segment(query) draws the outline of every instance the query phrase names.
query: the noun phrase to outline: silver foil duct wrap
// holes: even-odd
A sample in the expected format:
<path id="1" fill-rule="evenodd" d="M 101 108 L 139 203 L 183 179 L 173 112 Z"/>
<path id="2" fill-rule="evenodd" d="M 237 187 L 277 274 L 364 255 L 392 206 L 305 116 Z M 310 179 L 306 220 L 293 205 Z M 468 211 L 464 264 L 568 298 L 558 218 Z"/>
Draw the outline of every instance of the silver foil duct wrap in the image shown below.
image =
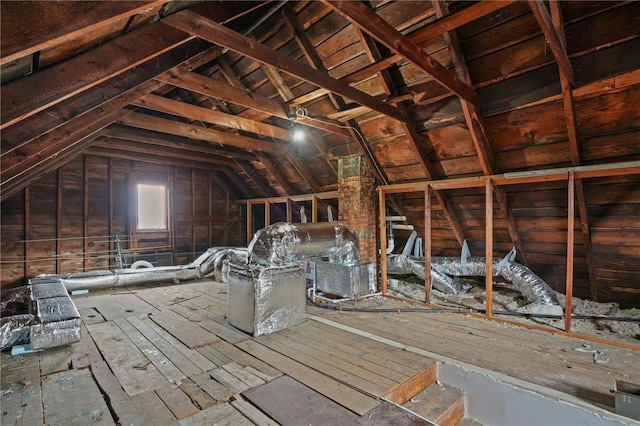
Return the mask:
<path id="1" fill-rule="evenodd" d="M 31 297 L 34 302 L 37 321 L 30 328 L 31 348 L 36 349 L 50 348 L 80 341 L 81 335 L 81 318 L 75 305 L 69 296 L 61 279 L 55 281 L 34 283 L 30 280 Z"/>
<path id="2" fill-rule="evenodd" d="M 266 267 L 258 265 L 238 265 L 229 263 L 227 315 L 227 320 L 230 324 L 239 329 L 256 336 L 272 333 L 304 322 L 306 315 L 305 272 L 301 266 L 275 267 Z"/>
<path id="3" fill-rule="evenodd" d="M 424 280 L 426 276 L 425 271 L 425 260 L 409 256 L 395 255 L 387 255 L 387 263 L 388 273 L 393 274 L 412 274 Z M 446 274 L 437 269 L 432 266 L 431 271 L 431 283 L 435 288 L 444 293 L 457 295 L 466 293 L 472 286 L 468 284 L 458 282 Z"/>
<path id="4" fill-rule="evenodd" d="M 356 233 L 345 225 L 339 222 L 306 223 L 296 224 L 280 222 L 259 230 L 254 236 L 248 247 L 249 257 L 247 261 L 251 264 L 269 265 L 273 266 L 295 264 L 306 259 L 324 257 L 328 257 L 330 262 L 353 266 L 359 262 L 359 254 L 358 239 Z"/>
<path id="5" fill-rule="evenodd" d="M 536 313 L 544 313 L 562 315 L 562 308 L 559 303 L 556 295 L 547 283 L 526 267 L 516 262 L 493 259 L 493 276 L 501 276 L 513 284 L 516 289 L 535 306 L 533 308 Z M 465 273 L 463 273 L 463 266 L 460 258 L 450 257 L 431 257 L 431 269 L 432 283 L 435 288 L 447 294 L 462 294 L 469 290 L 470 285 L 459 283 L 452 278 L 456 276 L 486 276 L 486 260 L 482 257 L 471 257 L 465 260 Z M 424 260 L 391 254 L 388 258 L 388 267 L 389 273 L 411 273 L 424 279 Z"/>
<path id="6" fill-rule="evenodd" d="M 134 269 L 107 270 L 65 274 L 56 275 L 52 274 L 42 274 L 30 280 L 34 284 L 60 279 L 68 291 L 83 289 L 95 289 L 169 281 L 188 281 L 202 278 L 214 271 L 217 256 L 230 248 L 222 247 L 218 247 L 209 249 L 189 264 L 185 265 Z"/>
<path id="7" fill-rule="evenodd" d="M 4 350 L 20 344 L 28 343 L 30 339 L 30 326 L 35 320 L 35 316 L 32 314 L 19 314 L 0 318 L 0 350 L 4 351 Z"/>
<path id="8" fill-rule="evenodd" d="M 229 270 L 228 264 L 233 263 L 238 265 L 247 263 L 248 256 L 248 252 L 247 248 L 226 248 L 216 253 L 213 272 L 214 279 L 219 282 L 228 282 Z"/>
<path id="9" fill-rule="evenodd" d="M 375 292 L 376 284 L 374 270 L 374 264 L 370 263 L 354 265 L 343 265 L 319 260 L 315 262 L 315 280 L 317 290 L 347 298 L 357 298 Z"/>

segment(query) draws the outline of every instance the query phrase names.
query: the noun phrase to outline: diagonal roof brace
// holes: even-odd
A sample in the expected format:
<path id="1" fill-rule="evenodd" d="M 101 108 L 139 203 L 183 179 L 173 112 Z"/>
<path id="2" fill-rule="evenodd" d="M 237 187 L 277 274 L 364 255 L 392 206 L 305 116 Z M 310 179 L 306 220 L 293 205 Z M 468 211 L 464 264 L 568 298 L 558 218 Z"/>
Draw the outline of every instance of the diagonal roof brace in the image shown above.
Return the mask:
<path id="1" fill-rule="evenodd" d="M 411 119 L 402 113 L 393 106 L 378 99 L 305 64 L 298 61 L 293 58 L 275 50 L 191 11 L 185 10 L 164 18 L 162 22 L 202 39 L 227 48 L 263 64 L 271 65 L 280 70 L 319 86 L 400 121 L 407 121 Z"/>
<path id="2" fill-rule="evenodd" d="M 364 3 L 357 1 L 340 1 L 324 0 L 325 3 L 354 24 L 394 52 L 404 57 L 409 61 L 430 75 L 439 83 L 461 98 L 478 107 L 479 103 L 473 88 L 461 81 L 455 74 L 444 67 L 426 53 L 408 37 L 399 32 Z"/>

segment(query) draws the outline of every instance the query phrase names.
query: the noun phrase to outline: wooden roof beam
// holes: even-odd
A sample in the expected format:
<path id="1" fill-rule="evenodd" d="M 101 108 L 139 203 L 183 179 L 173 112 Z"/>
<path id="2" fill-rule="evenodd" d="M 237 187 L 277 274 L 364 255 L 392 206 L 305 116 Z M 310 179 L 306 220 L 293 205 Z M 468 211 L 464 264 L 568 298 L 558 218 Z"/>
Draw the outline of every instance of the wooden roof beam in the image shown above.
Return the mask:
<path id="1" fill-rule="evenodd" d="M 162 74 L 157 77 L 158 80 L 171 85 L 202 94 L 202 95 L 257 110 L 276 117 L 284 119 L 289 119 L 288 106 L 281 102 L 275 100 L 250 93 L 245 89 L 241 89 L 222 82 L 218 80 L 185 70 L 174 69 Z M 350 136 L 349 132 L 330 123 L 323 123 L 308 119 L 299 120 L 298 118 L 297 122 L 312 127 L 329 132 L 339 134 L 345 136 Z"/>
<path id="2" fill-rule="evenodd" d="M 493 152 L 486 133 L 484 124 L 476 107 L 465 100 L 461 99 L 465 120 L 471 136 L 484 174 L 491 175 L 496 174 L 497 168 Z M 517 225 L 508 201 L 506 191 L 501 187 L 495 187 L 493 191 L 499 206 L 507 222 L 507 227 L 510 237 L 520 256 L 523 264 L 528 265 L 527 256 L 520 238 Z M 472 82 L 456 32 L 452 30 L 443 34 L 450 51 L 455 70 L 463 82 L 471 86 Z M 437 17 L 448 17 L 448 6 L 443 2 L 431 0 Z M 493 255 L 487 252 L 487 256 Z"/>
<path id="3" fill-rule="evenodd" d="M 403 35 L 365 4 L 361 2 L 324 0 L 324 2 L 332 7 L 337 12 L 394 52 L 404 57 L 410 62 L 430 75 L 442 85 L 463 99 L 474 105 L 478 105 L 478 100 L 472 87 L 459 80 L 457 76 L 445 68 L 426 53 L 416 44 L 407 37 Z"/>
<path id="4" fill-rule="evenodd" d="M 467 23 L 496 11 L 507 6 L 516 0 L 495 1 L 491 0 L 485 0 L 467 7 L 459 12 L 439 19 L 424 27 L 409 34 L 408 39 L 422 47 L 432 42 L 445 31 L 450 31 L 459 27 Z M 355 83 L 366 79 L 402 60 L 402 56 L 398 54 L 394 54 L 388 57 L 383 58 L 375 62 L 341 78 L 340 80 L 348 84 Z M 318 89 L 307 94 L 298 97 L 291 102 L 295 104 L 303 104 L 326 94 L 328 92 L 324 89 Z"/>
<path id="5" fill-rule="evenodd" d="M 269 158 L 264 155 L 258 155 L 258 159 L 263 165 L 267 171 L 278 183 L 284 190 L 286 195 L 293 195 L 297 193 L 295 189 L 288 181 L 281 172 L 272 162 Z"/>
<path id="6" fill-rule="evenodd" d="M 413 148 L 418 160 L 422 167 L 428 180 L 436 180 L 438 177 L 428 156 L 428 155 L 421 142 L 421 137 L 414 124 L 402 122 L 402 127 Z M 461 247 L 465 239 L 463 228 L 458 220 L 449 200 L 443 192 L 437 191 L 433 191 L 438 202 L 442 207 L 445 216 L 457 241 L 458 241 Z M 380 53 L 373 39 L 371 39 L 359 29 L 356 30 L 359 35 L 367 53 L 371 60 L 375 62 L 380 57 Z M 390 96 L 394 96 L 396 92 L 392 79 L 387 70 L 381 70 L 379 73 L 379 78 L 385 90 Z M 401 204 L 398 197 L 394 194 L 390 194 L 392 200 L 396 209 L 403 215 L 410 216 Z M 399 109 L 404 110 L 404 105 L 400 102 L 397 106 Z"/>
<path id="7" fill-rule="evenodd" d="M 196 153 L 178 148 L 167 146 L 160 148 L 156 145 L 152 145 L 136 142 L 104 137 L 99 137 L 92 146 L 117 150 L 135 153 L 162 156 L 190 161 L 196 161 L 211 164 L 233 165 L 235 164 L 233 159 L 210 154 L 205 152 Z"/>
<path id="8" fill-rule="evenodd" d="M 248 161 L 253 161 L 257 159 L 254 154 L 243 152 L 233 152 L 226 150 L 216 148 L 204 142 L 172 135 L 123 126 L 111 126 L 101 130 L 101 135 L 108 138 L 137 142 L 144 144 L 155 146 L 168 147 L 185 151 L 201 153 Z"/>
<path id="9" fill-rule="evenodd" d="M 98 33 L 104 28 L 122 21 L 134 15 L 142 15 L 166 3 L 169 0 L 153 0 L 155 1 L 101 2 L 88 2 L 81 5 L 82 9 L 78 8 L 79 2 L 0 2 L 1 15 L 7 17 L 12 15 L 13 19 L 2 20 L 2 36 L 0 40 L 0 50 L 3 55 L 0 59 L 0 65 L 13 61 L 30 54 L 59 46 L 66 42 L 71 41 L 89 33 Z M 33 31 L 33 22 L 26 17 L 38 16 L 37 31 Z M 64 25 L 60 25 L 61 18 L 65 20 Z"/>
<path id="10" fill-rule="evenodd" d="M 165 133 L 202 140 L 214 145 L 216 144 L 235 147 L 249 151 L 257 151 L 274 153 L 278 152 L 278 148 L 275 144 L 262 140 L 220 131 L 213 129 L 156 117 L 150 115 L 137 112 L 132 112 L 121 120 L 120 123 L 130 126 Z"/>
<path id="11" fill-rule="evenodd" d="M 221 112 L 156 95 L 150 94 L 137 99 L 133 104 L 139 106 L 186 118 L 192 120 L 201 121 L 231 129 L 240 130 L 268 137 L 284 140 L 290 140 L 291 136 L 290 131 L 276 126 Z"/>
<path id="12" fill-rule="evenodd" d="M 590 295 L 592 300 L 597 302 L 599 298 L 598 291 L 597 276 L 593 251 L 593 246 L 591 239 L 586 193 L 583 179 L 575 178 L 575 193 L 577 201 L 580 224 L 583 235 L 585 253 L 585 257 L 590 288 Z M 574 79 L 573 73 L 569 77 L 561 70 L 560 77 L 562 94 L 563 106 L 567 127 L 571 161 L 574 166 L 579 166 L 581 162 L 577 131 L 577 120 L 574 107 L 572 87 Z M 558 37 L 563 51 L 566 52 L 566 39 L 564 33 L 561 10 L 557 0 L 550 0 L 551 22 L 554 32 Z"/>
<path id="13" fill-rule="evenodd" d="M 252 166 L 246 162 L 242 161 L 236 161 L 237 166 L 239 167 L 256 186 L 261 192 L 264 197 L 271 197 L 276 195 L 276 194 L 272 187 L 267 183 L 264 180 L 261 176 L 257 174 Z"/>
<path id="14" fill-rule="evenodd" d="M 558 33 L 551 20 L 550 14 L 542 0 L 527 0 L 530 6 L 534 16 L 541 28 L 547 42 L 557 62 L 562 73 L 568 80 L 573 87 L 575 87 L 575 80 L 572 66 L 565 47 Z"/>
<path id="15" fill-rule="evenodd" d="M 186 10 L 172 15 L 162 20 L 167 24 L 200 38 L 225 47 L 238 53 L 264 64 L 272 65 L 280 70 L 357 102 L 381 113 L 401 121 L 408 120 L 406 116 L 398 112 L 394 107 L 327 75 L 327 74 L 301 63 L 290 57 L 278 51 L 272 49 L 234 31 L 193 12 Z"/>

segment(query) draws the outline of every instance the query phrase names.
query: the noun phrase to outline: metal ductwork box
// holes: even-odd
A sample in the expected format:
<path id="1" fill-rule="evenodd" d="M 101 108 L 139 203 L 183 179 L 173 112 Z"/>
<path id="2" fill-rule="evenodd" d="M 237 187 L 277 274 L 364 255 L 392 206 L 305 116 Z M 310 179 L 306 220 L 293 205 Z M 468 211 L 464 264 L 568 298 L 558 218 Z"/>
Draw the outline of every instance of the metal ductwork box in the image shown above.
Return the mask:
<path id="1" fill-rule="evenodd" d="M 375 292 L 376 286 L 374 263 L 368 263 L 353 265 L 347 265 L 318 260 L 315 263 L 315 280 L 316 290 L 346 298 L 357 298 Z"/>
<path id="2" fill-rule="evenodd" d="M 228 287 L 227 321 L 233 326 L 254 336 L 269 334 L 304 322 L 306 315 L 306 280 L 304 267 L 298 266 L 287 266 L 269 267 L 251 264 L 247 265 L 237 265 L 230 262 L 229 266 Z"/>

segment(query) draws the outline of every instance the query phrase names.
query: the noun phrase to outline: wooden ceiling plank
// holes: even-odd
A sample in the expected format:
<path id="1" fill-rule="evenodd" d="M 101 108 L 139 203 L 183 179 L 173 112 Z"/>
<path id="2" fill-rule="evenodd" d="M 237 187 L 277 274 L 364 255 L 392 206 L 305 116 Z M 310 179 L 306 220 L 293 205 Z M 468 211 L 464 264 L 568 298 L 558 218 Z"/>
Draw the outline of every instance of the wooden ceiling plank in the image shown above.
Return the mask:
<path id="1" fill-rule="evenodd" d="M 256 193 L 247 185 L 247 183 L 240 178 L 238 173 L 235 168 L 227 167 L 222 168 L 222 172 L 234 186 L 236 186 L 246 197 Z M 245 163 L 240 161 L 236 161 L 236 167 L 239 167 L 240 164 Z"/>
<path id="2" fill-rule="evenodd" d="M 13 61 L 35 52 L 56 47 L 89 33 L 98 33 L 104 28 L 135 15 L 144 15 L 166 3 L 169 0 L 154 0 L 152 1 L 136 1 L 62 2 L 37 1 L 29 2 L 0 2 L 1 29 L 0 50 L 3 55 L 0 59 L 0 65 Z M 39 18 L 34 21 L 33 17 Z"/>
<path id="3" fill-rule="evenodd" d="M 536 19 L 555 58 L 563 75 L 567 78 L 571 85 L 575 87 L 575 80 L 572 66 L 564 45 L 559 36 L 551 20 L 550 14 L 542 0 L 527 0 L 535 18 Z"/>
<path id="4" fill-rule="evenodd" d="M 480 116 L 476 107 L 465 100 L 461 99 L 465 120 L 474 144 L 484 175 L 492 175 L 496 173 L 497 169 L 495 160 L 483 121 Z M 506 191 L 501 187 L 495 187 L 494 192 L 497 202 L 507 222 L 507 230 L 523 264 L 528 265 L 527 256 L 520 238 L 517 225 L 508 201 Z M 455 29 L 443 34 L 450 51 L 454 68 L 462 81 L 471 86 L 472 81 Z M 445 3 L 431 0 L 437 17 L 443 18 L 449 15 L 448 7 Z"/>
<path id="5" fill-rule="evenodd" d="M 291 140 L 291 135 L 289 131 L 279 127 L 264 123 L 194 105 L 155 95 L 149 94 L 138 99 L 132 104 L 141 106 L 174 115 L 198 121 L 202 121 L 232 129 L 240 130 L 282 140 Z"/>
<path id="6" fill-rule="evenodd" d="M 446 69 L 407 37 L 403 35 L 365 4 L 360 2 L 346 1 L 336 1 L 324 0 L 325 4 L 329 5 L 337 12 L 394 52 L 402 56 L 431 76 L 442 85 L 457 95 L 474 105 L 478 105 L 478 100 L 472 87 L 459 80 L 457 76 Z"/>
<path id="7" fill-rule="evenodd" d="M 0 95 L 5 101 L 1 103 L 0 114 L 2 118 L 1 129 L 76 95 L 148 61 L 188 41 L 193 37 L 160 22 L 155 22 L 118 38 L 118 43 L 107 43 L 32 75 L 8 83 L 0 87 Z"/>
<path id="8" fill-rule="evenodd" d="M 579 219 L 582 233 L 591 299 L 596 302 L 599 300 L 599 293 L 593 248 L 591 237 L 585 185 L 583 179 L 575 177 L 575 193 L 578 206 Z M 574 105 L 572 86 L 572 81 L 574 81 L 574 75 L 567 76 L 562 70 L 559 74 L 560 78 L 564 113 L 567 125 L 567 130 L 570 154 L 572 165 L 577 166 L 581 165 L 581 158 L 580 154 L 577 130 L 577 120 Z M 551 14 L 550 18 L 554 33 L 558 36 L 562 50 L 566 53 L 566 41 L 564 30 L 561 10 L 557 0 L 550 0 L 550 8 Z"/>
<path id="9" fill-rule="evenodd" d="M 213 129 L 156 117 L 141 113 L 133 112 L 120 121 L 121 124 L 169 134 L 197 139 L 206 141 L 211 144 L 227 145 L 250 151 L 261 151 L 273 153 L 278 152 L 278 147 L 272 143 L 257 139 L 220 131 Z"/>
<path id="10" fill-rule="evenodd" d="M 251 58 L 261 63 L 272 65 L 280 70 L 341 95 L 398 120 L 403 121 L 408 118 L 399 113 L 394 107 L 331 77 L 324 73 L 297 61 L 293 58 L 274 50 L 232 30 L 189 11 L 185 10 L 165 18 L 163 22 L 206 40 L 228 48 L 238 53 Z"/>
<path id="11" fill-rule="evenodd" d="M 211 155 L 215 155 L 234 159 L 253 160 L 257 158 L 252 154 L 241 152 L 233 152 L 219 149 L 200 141 L 192 140 L 182 137 L 121 126 L 110 126 L 101 131 L 101 135 L 110 138 L 137 142 L 155 146 L 165 146 L 187 151 L 200 152 Z"/>
<path id="12" fill-rule="evenodd" d="M 34 139 L 78 117 L 80 111 L 85 114 L 96 109 L 125 92 L 145 83 L 159 73 L 178 65 L 180 69 L 187 69 L 196 68 L 204 62 L 211 60 L 221 53 L 221 49 L 217 47 L 206 49 L 198 40 L 193 40 L 161 55 L 153 61 L 145 63 L 126 73 L 113 78 L 75 96 L 27 118 L 3 130 L 0 135 L 3 153 L 7 153 L 11 150 L 28 143 Z M 202 51 L 185 61 L 186 55 Z M 147 86 L 150 92 L 159 87 L 158 85 Z"/>

